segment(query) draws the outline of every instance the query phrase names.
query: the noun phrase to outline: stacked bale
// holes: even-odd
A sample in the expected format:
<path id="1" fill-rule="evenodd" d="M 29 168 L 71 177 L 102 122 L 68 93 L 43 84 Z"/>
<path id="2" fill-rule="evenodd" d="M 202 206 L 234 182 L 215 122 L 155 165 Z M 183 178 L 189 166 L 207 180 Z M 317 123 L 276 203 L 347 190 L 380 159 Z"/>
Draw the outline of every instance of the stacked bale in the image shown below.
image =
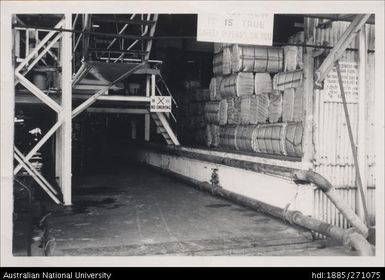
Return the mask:
<path id="1" fill-rule="evenodd" d="M 213 77 L 210 82 L 209 89 L 209 99 L 212 101 L 219 100 L 221 99 L 220 92 L 220 86 L 221 78 L 219 78 Z M 219 85 L 216 84 L 219 83 Z"/>
<path id="2" fill-rule="evenodd" d="M 297 67 L 298 48 L 294 46 L 285 46 L 283 47 L 284 53 L 284 71 L 292 71 L 296 69 Z"/>
<path id="3" fill-rule="evenodd" d="M 272 81 L 269 73 L 256 73 L 254 77 L 254 91 L 256 95 L 261 94 L 267 94 L 272 92 Z"/>
<path id="4" fill-rule="evenodd" d="M 275 73 L 282 71 L 283 67 L 283 52 L 281 48 L 277 47 L 258 46 L 244 45 L 233 45 L 232 50 L 232 68 L 233 72 L 254 72 L 258 73 L 262 72 Z"/>
<path id="5" fill-rule="evenodd" d="M 232 67 L 231 62 L 232 64 L 231 57 L 231 51 L 230 47 L 226 46 L 227 47 L 223 47 L 222 53 L 223 53 L 222 57 L 223 61 L 222 69 L 223 75 L 228 75 L 232 73 Z"/>
<path id="6" fill-rule="evenodd" d="M 295 157 L 302 157 L 302 145 L 303 91 L 302 48 L 298 46 L 273 47 L 244 45 L 214 44 L 213 77 L 210 82 L 209 90 L 205 89 L 197 90 L 193 100 L 202 107 L 191 107 L 192 113 L 198 114 L 203 113 L 200 117 L 193 117 L 198 135 L 196 139 L 208 146 L 241 151 Z M 303 33 L 299 33 L 290 37 L 290 43 L 296 43 L 303 42 Z"/>
<path id="7" fill-rule="evenodd" d="M 288 156 L 297 157 L 301 157 L 303 154 L 302 148 L 303 130 L 302 123 L 300 122 L 295 122 L 291 123 L 288 123 L 286 128 L 285 141 L 285 149 L 287 153 Z"/>
<path id="8" fill-rule="evenodd" d="M 258 152 L 263 153 L 281 155 L 286 155 L 285 144 L 286 123 L 275 123 L 277 124 L 272 124 L 260 125 L 257 130 Z"/>
<path id="9" fill-rule="evenodd" d="M 296 69 L 303 69 L 303 47 L 297 45 L 304 44 L 304 33 L 305 32 L 301 31 L 289 37 L 288 42 L 288 43 L 292 44 L 296 44 L 295 48 L 297 48 L 297 57 L 296 61 L 297 61 Z"/>
<path id="10" fill-rule="evenodd" d="M 270 123 L 275 123 L 279 121 L 282 116 L 282 95 L 281 91 L 272 91 L 269 95 L 269 101 L 268 114 L 268 118 Z"/>
<path id="11" fill-rule="evenodd" d="M 276 90 L 283 90 L 291 88 L 295 88 L 301 85 L 302 84 L 303 72 L 302 70 L 292 70 L 294 71 L 283 72 L 276 74 L 273 79 L 273 89 Z"/>
<path id="12" fill-rule="evenodd" d="M 237 147 L 236 141 L 238 128 L 240 126 L 234 125 L 228 125 L 224 126 L 221 126 L 220 129 L 220 133 L 219 144 L 222 148 L 235 150 Z"/>
<path id="13" fill-rule="evenodd" d="M 219 76 L 223 75 L 223 52 L 222 52 L 215 54 L 213 57 L 213 72 L 214 76 Z"/>
<path id="14" fill-rule="evenodd" d="M 256 125 L 249 125 L 247 126 L 238 126 L 238 128 L 236 138 L 236 146 L 237 150 L 251 152 L 259 152 L 257 138 L 258 126 Z"/>
<path id="15" fill-rule="evenodd" d="M 244 95 L 252 95 L 254 91 L 254 78 L 252 73 L 241 72 L 237 73 L 227 76 L 223 77 L 222 82 L 221 80 L 220 90 L 222 98 L 231 98 Z"/>
<path id="16" fill-rule="evenodd" d="M 244 96 L 240 97 L 241 101 L 240 120 L 241 124 L 246 125 L 251 124 L 266 123 L 268 116 L 268 104 L 269 100 L 267 94 L 257 94 L 259 95 Z"/>
<path id="17" fill-rule="evenodd" d="M 211 124 L 210 127 L 211 137 L 212 143 L 211 141 L 211 146 L 215 147 L 219 147 L 218 146 L 220 142 L 220 127 L 219 125 Z"/>
<path id="18" fill-rule="evenodd" d="M 303 70 L 296 70 L 275 74 L 273 81 L 273 86 L 274 90 L 279 90 L 283 91 L 282 108 L 282 121 L 285 122 L 298 121 L 302 120 L 303 110 L 303 101 L 304 95 L 302 78 L 303 80 Z"/>
<path id="19" fill-rule="evenodd" d="M 207 123 L 219 125 L 223 125 L 227 123 L 227 101 L 224 99 L 220 101 L 210 101 L 205 103 L 204 108 L 204 115 Z"/>

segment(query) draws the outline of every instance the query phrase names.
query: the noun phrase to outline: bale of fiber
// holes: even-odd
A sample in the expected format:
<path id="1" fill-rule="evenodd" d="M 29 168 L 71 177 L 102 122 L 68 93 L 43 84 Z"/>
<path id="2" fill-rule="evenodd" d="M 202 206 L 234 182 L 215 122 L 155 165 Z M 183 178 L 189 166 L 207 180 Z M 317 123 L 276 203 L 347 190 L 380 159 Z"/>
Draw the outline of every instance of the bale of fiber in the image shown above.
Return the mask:
<path id="1" fill-rule="evenodd" d="M 222 98 L 231 98 L 239 96 L 248 95 L 252 95 L 254 91 L 254 77 L 252 73 L 247 73 L 241 72 L 239 73 L 234 74 L 224 77 L 223 78 L 220 87 L 221 94 Z"/>
<path id="2" fill-rule="evenodd" d="M 293 70 L 295 71 L 282 72 L 275 75 L 273 79 L 273 89 L 276 90 L 284 90 L 286 89 L 299 87 L 302 83 L 303 75 L 303 70 Z"/>
<path id="3" fill-rule="evenodd" d="M 220 126 L 213 124 L 211 124 L 210 127 L 211 134 L 211 138 L 212 142 L 211 141 L 211 146 L 216 147 L 220 146 L 219 145 L 220 139 Z"/>
<path id="4" fill-rule="evenodd" d="M 295 46 L 285 46 L 283 47 L 284 53 L 284 67 L 283 71 L 292 71 L 296 69 L 297 65 L 298 48 Z"/>
<path id="5" fill-rule="evenodd" d="M 226 149 L 230 149 L 234 150 L 237 149 L 236 139 L 237 135 L 238 126 L 234 125 L 228 125 L 226 126 L 221 126 L 220 129 L 220 133 L 219 146 Z"/>
<path id="6" fill-rule="evenodd" d="M 247 126 L 238 126 L 238 128 L 236 136 L 236 146 L 237 150 L 241 151 L 252 152 L 257 152 L 259 151 L 258 147 L 257 134 L 257 130 L 258 126 L 256 125 L 249 125 Z"/>
<path id="7" fill-rule="evenodd" d="M 219 86 L 217 86 L 217 82 L 221 83 L 220 82 L 219 78 L 213 77 L 210 82 L 209 89 L 209 100 L 213 101 L 222 99 L 221 98 L 219 88 Z"/>
<path id="8" fill-rule="evenodd" d="M 204 113 L 206 120 L 207 123 L 210 123 L 219 125 L 223 125 L 227 123 L 227 102 L 224 98 L 224 100 L 218 101 L 210 101 L 205 103 L 204 108 Z"/>
<path id="9" fill-rule="evenodd" d="M 298 157 L 302 157 L 303 153 L 302 149 L 303 129 L 302 123 L 300 122 L 294 122 L 292 123 L 287 123 L 286 131 L 285 136 L 285 148 L 288 156 Z"/>
<path id="10" fill-rule="evenodd" d="M 269 102 L 267 94 L 261 94 L 257 95 L 247 96 L 242 96 L 241 99 L 240 121 L 242 125 L 252 124 L 265 123 L 268 118 L 268 106 Z"/>
<path id="11" fill-rule="evenodd" d="M 276 73 L 282 71 L 283 67 L 283 50 L 278 47 L 259 46 L 241 45 L 236 45 L 238 44 L 232 46 L 232 69 L 234 73 L 239 72 L 252 72 L 261 73 L 265 72 L 272 73 Z"/>
<path id="12" fill-rule="evenodd" d="M 220 53 L 214 54 L 213 59 L 213 72 L 214 76 L 222 76 L 223 74 L 223 52 L 218 52 Z"/>
<path id="13" fill-rule="evenodd" d="M 258 143 L 258 152 L 262 153 L 281 155 L 286 155 L 285 143 L 286 127 L 286 123 L 277 123 L 273 124 L 265 124 L 258 126 L 256 138 Z"/>
<path id="14" fill-rule="evenodd" d="M 223 52 L 222 60 L 223 58 L 222 71 L 223 75 L 227 75 L 231 74 L 232 70 L 231 63 L 232 63 L 231 58 L 231 51 L 230 47 L 223 47 L 223 49 L 222 54 Z"/>
<path id="15" fill-rule="evenodd" d="M 270 123 L 274 123 L 278 122 L 282 115 L 282 93 L 279 91 L 273 91 L 273 92 L 269 94 L 269 101 L 268 114 L 268 118 Z"/>
<path id="16" fill-rule="evenodd" d="M 271 77 L 269 73 L 256 73 L 254 76 L 254 91 L 256 95 L 261 94 L 267 93 L 271 93 L 272 91 L 272 82 Z"/>

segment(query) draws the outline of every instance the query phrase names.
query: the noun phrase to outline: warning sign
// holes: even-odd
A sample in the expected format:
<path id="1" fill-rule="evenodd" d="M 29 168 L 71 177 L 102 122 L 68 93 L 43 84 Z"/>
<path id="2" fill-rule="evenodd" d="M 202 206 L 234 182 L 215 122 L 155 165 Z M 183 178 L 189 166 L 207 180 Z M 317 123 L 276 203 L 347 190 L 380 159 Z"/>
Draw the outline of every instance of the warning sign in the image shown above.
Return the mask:
<path id="1" fill-rule="evenodd" d="M 207 12 L 207 13 L 198 13 L 197 40 L 199 41 L 203 41 L 223 43 L 245 44 L 264 45 L 272 46 L 273 32 L 274 14 L 268 13 L 241 13 L 235 12 L 223 13 Z"/>
<path id="2" fill-rule="evenodd" d="M 152 98 L 151 96 L 150 107 L 150 112 L 171 112 L 172 102 L 171 96 L 153 96 Z"/>
<path id="3" fill-rule="evenodd" d="M 358 101 L 358 62 L 339 62 L 341 74 L 344 90 L 346 97 L 347 101 L 354 102 Z M 337 100 L 335 101 L 341 100 L 341 94 L 338 79 L 337 72 L 335 66 L 326 77 L 324 83 L 324 88 L 326 95 L 326 99 L 331 100 Z"/>

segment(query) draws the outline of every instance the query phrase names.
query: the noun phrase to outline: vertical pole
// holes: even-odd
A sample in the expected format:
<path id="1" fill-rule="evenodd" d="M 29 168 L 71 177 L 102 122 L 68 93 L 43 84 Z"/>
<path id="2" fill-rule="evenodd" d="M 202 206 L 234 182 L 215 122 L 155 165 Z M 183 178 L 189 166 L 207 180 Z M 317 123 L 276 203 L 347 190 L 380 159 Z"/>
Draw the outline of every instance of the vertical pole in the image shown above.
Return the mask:
<path id="1" fill-rule="evenodd" d="M 14 50 L 16 58 L 20 58 L 20 41 L 21 43 L 20 36 L 20 30 L 16 30 L 14 31 L 15 35 L 15 41 L 14 46 L 15 52 Z"/>
<path id="2" fill-rule="evenodd" d="M 148 142 L 149 140 L 150 142 L 150 114 L 148 113 L 147 112 L 144 116 L 144 140 Z M 146 96 L 149 97 L 151 93 L 151 78 L 148 74 L 146 77 Z"/>
<path id="3" fill-rule="evenodd" d="M 155 74 L 151 75 L 151 96 L 155 96 L 155 89 L 156 91 L 155 84 L 155 75 L 153 75 Z"/>
<path id="4" fill-rule="evenodd" d="M 358 162 L 356 146 L 354 142 L 353 134 L 350 119 L 348 110 L 347 105 L 346 98 L 344 90 L 342 78 L 341 74 L 338 59 L 335 64 L 337 72 L 338 80 L 342 98 L 344 110 L 347 126 L 352 153 L 353 154 L 354 164 L 356 172 L 356 178 L 358 190 L 359 193 L 360 191 L 361 202 L 363 207 L 364 217 L 364 221 L 368 226 L 368 221 L 369 221 L 365 197 L 363 192 L 361 176 L 360 171 L 360 167 Z"/>
<path id="5" fill-rule="evenodd" d="M 130 121 L 131 125 L 131 138 L 132 140 L 136 140 L 136 133 L 137 135 L 136 131 L 137 133 L 136 128 L 136 118 L 137 117 L 133 116 Z"/>
<path id="6" fill-rule="evenodd" d="M 362 199 L 364 199 L 367 197 L 367 167 L 366 144 L 366 123 L 367 119 L 366 112 L 366 74 L 367 56 L 366 33 L 365 24 L 358 35 L 359 37 L 359 69 L 358 92 L 358 133 L 357 146 L 358 144 L 357 154 L 362 184 L 362 188 L 364 197 L 362 198 L 360 192 L 357 192 L 357 207 L 358 215 L 363 219 L 365 215 L 364 210 L 362 203 Z"/>
<path id="7" fill-rule="evenodd" d="M 144 116 L 144 120 L 145 132 L 144 138 L 146 142 L 150 141 L 150 113 L 146 113 Z"/>
<path id="8" fill-rule="evenodd" d="M 71 169 L 72 151 L 71 147 L 72 133 L 72 87 L 71 83 L 72 65 L 72 33 L 64 32 L 62 39 L 62 48 L 61 52 L 62 58 L 62 97 L 61 97 L 63 112 L 62 110 L 63 123 L 60 129 L 61 145 L 61 176 L 62 174 L 61 182 L 61 186 L 63 197 L 64 205 L 71 205 L 72 201 L 71 199 L 72 195 L 71 176 L 72 176 Z M 72 15 L 69 13 L 65 13 L 65 29 L 72 29 Z"/>
<path id="9" fill-rule="evenodd" d="M 14 127 L 14 105 L 15 93 L 14 68 L 15 70 L 14 59 L 13 38 L 12 23 L 15 23 L 15 16 L 1 12 L 1 17 L 1 68 L 0 113 L 0 185 L 1 196 L 0 194 L 1 204 L 1 227 L 2 231 L 1 244 L 1 259 L 4 260 L 12 255 L 12 244 L 7 237 L 12 238 L 13 197 L 13 167 Z"/>
<path id="10" fill-rule="evenodd" d="M 304 98 L 303 102 L 304 106 L 303 115 L 304 135 L 303 142 L 303 157 L 302 161 L 312 167 L 312 162 L 314 158 L 313 135 L 313 111 L 314 83 L 314 79 L 313 75 L 314 71 L 314 58 L 312 57 L 312 53 L 313 49 L 308 47 L 303 47 L 304 55 L 303 57 L 304 61 Z M 314 41 L 314 18 L 305 18 L 304 26 L 305 28 L 304 41 L 306 44 L 313 45 Z"/>
<path id="11" fill-rule="evenodd" d="M 26 58 L 29 54 L 29 29 L 26 29 L 26 43 L 25 52 L 25 56 Z"/>

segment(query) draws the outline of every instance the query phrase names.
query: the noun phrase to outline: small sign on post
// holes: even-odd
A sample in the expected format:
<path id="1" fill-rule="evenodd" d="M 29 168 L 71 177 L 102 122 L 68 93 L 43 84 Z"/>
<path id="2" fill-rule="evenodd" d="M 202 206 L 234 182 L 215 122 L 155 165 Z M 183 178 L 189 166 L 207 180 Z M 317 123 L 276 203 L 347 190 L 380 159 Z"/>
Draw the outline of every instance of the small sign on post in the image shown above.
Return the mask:
<path id="1" fill-rule="evenodd" d="M 202 41 L 224 43 L 244 44 L 263 45 L 272 46 L 273 34 L 274 14 L 268 13 L 245 13 L 231 12 L 225 13 L 206 12 L 198 14 L 197 40 Z"/>
<path id="2" fill-rule="evenodd" d="M 171 96 L 152 96 L 150 102 L 150 112 L 171 112 L 172 102 Z"/>

